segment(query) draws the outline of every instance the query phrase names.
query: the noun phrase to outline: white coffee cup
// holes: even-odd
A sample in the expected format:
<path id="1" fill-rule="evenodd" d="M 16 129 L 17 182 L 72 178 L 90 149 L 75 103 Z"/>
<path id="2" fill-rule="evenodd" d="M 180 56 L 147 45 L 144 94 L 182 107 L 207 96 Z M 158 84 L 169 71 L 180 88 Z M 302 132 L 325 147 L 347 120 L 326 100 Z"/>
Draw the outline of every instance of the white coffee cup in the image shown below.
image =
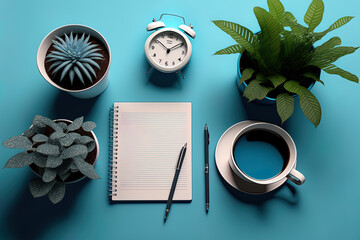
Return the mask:
<path id="1" fill-rule="evenodd" d="M 232 170 L 238 177 L 245 181 L 249 183 L 263 186 L 269 188 L 278 187 L 280 181 L 285 182 L 287 178 L 298 185 L 302 185 L 305 181 L 305 176 L 296 170 L 297 156 L 297 152 L 295 144 L 293 140 L 289 134 L 283 129 L 273 124 L 261 122 L 255 122 L 250 124 L 242 129 L 237 134 L 234 138 L 231 145 L 229 163 Z M 286 144 L 289 152 L 288 159 L 284 159 L 284 166 L 281 172 L 275 176 L 271 178 L 262 180 L 253 178 L 242 171 L 235 161 L 234 154 L 234 148 L 236 144 L 240 137 L 254 130 L 259 131 L 264 131 L 269 132 L 281 138 Z"/>

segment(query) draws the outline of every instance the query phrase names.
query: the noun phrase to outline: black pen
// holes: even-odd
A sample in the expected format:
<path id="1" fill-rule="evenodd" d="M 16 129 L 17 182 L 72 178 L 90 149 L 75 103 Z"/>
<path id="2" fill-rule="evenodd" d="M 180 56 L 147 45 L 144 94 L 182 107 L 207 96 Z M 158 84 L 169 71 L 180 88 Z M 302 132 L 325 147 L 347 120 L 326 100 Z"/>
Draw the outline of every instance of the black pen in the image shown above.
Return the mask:
<path id="1" fill-rule="evenodd" d="M 187 143 L 185 143 L 185 144 L 182 148 L 179 155 L 178 162 L 177 164 L 175 173 L 171 188 L 169 195 L 165 212 L 164 221 L 165 223 L 169 213 L 172 202 L 172 201 L 176 186 L 179 175 L 182 165 L 186 152 L 187 147 Z"/>
<path id="2" fill-rule="evenodd" d="M 209 133 L 208 129 L 207 124 L 205 124 L 204 133 L 205 151 L 205 193 L 206 209 L 206 213 L 208 213 L 209 209 Z"/>

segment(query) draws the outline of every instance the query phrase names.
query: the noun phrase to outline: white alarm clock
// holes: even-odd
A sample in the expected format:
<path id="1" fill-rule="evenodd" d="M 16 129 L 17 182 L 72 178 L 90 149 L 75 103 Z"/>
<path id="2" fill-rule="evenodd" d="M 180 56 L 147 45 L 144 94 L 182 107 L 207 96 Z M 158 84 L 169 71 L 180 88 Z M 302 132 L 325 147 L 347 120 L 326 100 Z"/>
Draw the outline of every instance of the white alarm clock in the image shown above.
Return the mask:
<path id="1" fill-rule="evenodd" d="M 157 30 L 147 38 L 145 45 L 145 51 L 146 57 L 151 66 L 149 70 L 153 67 L 159 71 L 166 73 L 180 72 L 182 76 L 183 76 L 180 70 L 186 66 L 190 59 L 192 52 L 192 47 L 191 43 L 189 39 L 184 33 L 193 38 L 195 38 L 196 33 L 192 28 L 191 24 L 187 26 L 183 17 L 178 15 L 165 13 L 160 16 L 159 21 L 154 18 L 152 23 L 147 26 L 147 31 Z M 184 23 L 178 27 L 179 29 L 167 27 L 165 25 L 160 19 L 165 15 L 169 15 L 179 17 L 183 19 Z"/>

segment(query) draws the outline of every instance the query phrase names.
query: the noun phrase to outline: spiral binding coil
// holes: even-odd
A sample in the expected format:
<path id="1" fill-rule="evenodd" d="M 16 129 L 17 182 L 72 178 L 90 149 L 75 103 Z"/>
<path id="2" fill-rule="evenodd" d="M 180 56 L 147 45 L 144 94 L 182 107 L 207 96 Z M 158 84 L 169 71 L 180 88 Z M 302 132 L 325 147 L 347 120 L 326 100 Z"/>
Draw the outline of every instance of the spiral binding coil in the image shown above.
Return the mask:
<path id="1" fill-rule="evenodd" d="M 113 107 L 110 108 L 109 117 L 109 162 L 108 185 L 109 197 L 111 201 L 112 196 L 117 196 L 117 165 L 116 167 L 117 161 L 117 151 L 114 151 L 114 148 L 118 147 L 117 136 L 118 138 L 118 115 L 119 111 L 117 106 Z"/>

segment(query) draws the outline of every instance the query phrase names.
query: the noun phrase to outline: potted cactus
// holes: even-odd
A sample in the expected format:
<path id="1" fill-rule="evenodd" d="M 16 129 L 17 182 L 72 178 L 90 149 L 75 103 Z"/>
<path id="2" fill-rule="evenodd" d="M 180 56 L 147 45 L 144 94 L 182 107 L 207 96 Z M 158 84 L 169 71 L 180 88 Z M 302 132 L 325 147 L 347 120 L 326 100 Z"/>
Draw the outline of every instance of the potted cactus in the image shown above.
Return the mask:
<path id="1" fill-rule="evenodd" d="M 65 188 L 66 184 L 75 182 L 87 177 L 91 179 L 97 179 L 99 178 L 94 169 L 99 153 L 99 147 L 97 139 L 93 131 L 96 125 L 92 122 L 83 122 L 83 117 L 77 118 L 73 122 L 64 119 L 52 120 L 42 116 L 36 115 L 33 120 L 32 126 L 21 135 L 12 137 L 3 142 L 3 146 L 7 148 L 14 148 L 23 149 L 24 152 L 19 153 L 9 159 L 4 168 L 17 168 L 29 166 L 33 170 L 37 177 L 31 180 L 29 184 L 30 192 L 35 198 L 43 196 L 47 194 L 51 202 L 55 204 L 61 201 L 65 194 Z"/>
<path id="2" fill-rule="evenodd" d="M 54 30 L 47 35 L 39 46 L 37 57 L 37 62 L 38 68 L 43 77 L 52 85 L 61 90 L 65 91 L 78 98 L 92 98 L 102 93 L 106 88 L 108 84 L 108 75 L 111 59 L 110 48 L 104 37 L 97 31 L 89 27 L 82 25 L 67 25 Z"/>
<path id="3" fill-rule="evenodd" d="M 322 0 L 313 0 L 310 5 L 304 17 L 305 26 L 301 25 L 290 12 L 286 11 L 279 0 L 267 0 L 269 11 L 259 7 L 254 7 L 254 12 L 260 26 L 261 31 L 255 34 L 250 30 L 236 23 L 221 20 L 213 21 L 215 25 L 228 34 L 238 43 L 216 52 L 215 55 L 240 53 L 238 64 L 238 76 L 237 85 L 239 89 L 249 101 L 257 100 L 263 103 L 276 103 L 277 111 L 283 123 L 291 116 L 294 110 L 294 96 L 299 96 L 300 107 L 307 118 L 317 127 L 321 119 L 321 108 L 319 102 L 310 90 L 315 82 L 325 83 L 320 78 L 320 70 L 330 74 L 336 74 L 350 81 L 358 83 L 358 77 L 334 65 L 333 62 L 340 58 L 357 50 L 357 47 L 351 47 L 337 46 L 341 44 L 340 37 L 333 37 L 319 46 L 313 46 L 316 42 L 322 39 L 325 35 L 349 22 L 353 17 L 343 17 L 334 22 L 328 29 L 320 32 L 313 31 L 321 22 L 324 11 L 324 5 Z"/>

